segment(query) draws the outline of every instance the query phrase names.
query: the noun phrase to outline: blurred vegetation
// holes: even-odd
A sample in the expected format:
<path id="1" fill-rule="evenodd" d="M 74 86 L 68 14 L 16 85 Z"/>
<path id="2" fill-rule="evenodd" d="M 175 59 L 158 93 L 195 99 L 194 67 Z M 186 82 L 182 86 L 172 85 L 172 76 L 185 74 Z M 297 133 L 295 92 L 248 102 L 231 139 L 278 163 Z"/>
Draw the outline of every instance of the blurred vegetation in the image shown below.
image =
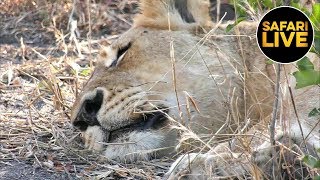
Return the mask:
<path id="1" fill-rule="evenodd" d="M 284 5 L 289 5 L 301 10 L 309 17 L 313 26 L 314 30 L 314 41 L 312 46 L 310 52 L 315 53 L 319 57 L 318 59 L 320 62 L 320 3 L 311 4 L 302 4 L 297 0 L 286 2 L 287 1 L 277 0 L 274 1 L 270 0 L 231 0 L 234 5 L 236 13 L 236 21 L 232 24 L 227 27 L 227 31 L 229 31 L 240 22 L 245 20 L 249 20 L 258 21 L 262 14 L 267 11 L 279 6 Z M 297 66 L 298 70 L 292 74 L 296 79 L 296 89 L 303 88 L 309 86 L 320 86 L 320 74 L 319 67 L 315 68 L 314 65 L 307 56 L 306 56 L 297 62 Z M 320 159 L 307 154 L 301 159 L 310 167 L 316 169 L 320 168 Z M 316 107 L 309 113 L 309 117 L 316 116 L 320 117 L 320 107 Z M 274 63 L 270 60 L 267 60 L 266 63 L 270 64 Z M 313 179 L 320 180 L 320 176 L 317 176 Z M 320 153 L 320 149 L 316 150 Z"/>
<path id="2" fill-rule="evenodd" d="M 274 7 L 277 7 L 281 5 L 289 5 L 301 10 L 308 16 L 312 23 L 314 30 L 314 42 L 311 49 L 311 52 L 316 53 L 320 61 L 320 3 L 316 3 L 312 5 L 306 4 L 302 4 L 297 0 L 292 1 L 288 3 L 280 0 L 273 1 L 271 0 L 264 0 L 260 1 L 254 0 L 233 0 L 234 5 L 237 16 L 235 23 L 231 24 L 227 27 L 227 31 L 229 31 L 236 25 L 242 21 L 250 19 L 257 21 L 261 17 L 261 13 L 265 12 L 266 10 L 270 10 Z M 297 89 L 312 85 L 320 85 L 320 71 L 315 69 L 313 64 L 308 57 L 304 57 L 297 63 L 298 67 L 298 71 L 294 72 L 293 74 L 297 82 L 296 87 Z M 266 63 L 270 63 L 269 59 Z"/>

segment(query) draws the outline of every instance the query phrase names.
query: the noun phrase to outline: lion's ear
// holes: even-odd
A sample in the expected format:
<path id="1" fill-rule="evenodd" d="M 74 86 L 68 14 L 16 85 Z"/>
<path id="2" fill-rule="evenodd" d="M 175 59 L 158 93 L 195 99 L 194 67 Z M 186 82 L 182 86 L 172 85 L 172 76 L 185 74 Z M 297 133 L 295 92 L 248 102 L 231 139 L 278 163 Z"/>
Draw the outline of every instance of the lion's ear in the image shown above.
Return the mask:
<path id="1" fill-rule="evenodd" d="M 160 29 L 165 29 L 178 30 L 183 29 L 190 24 L 196 24 L 202 26 L 206 26 L 210 22 L 209 9 L 209 4 L 208 0 L 141 0 L 140 5 L 141 13 L 136 16 L 134 20 L 134 26 L 139 27 L 144 27 Z"/>

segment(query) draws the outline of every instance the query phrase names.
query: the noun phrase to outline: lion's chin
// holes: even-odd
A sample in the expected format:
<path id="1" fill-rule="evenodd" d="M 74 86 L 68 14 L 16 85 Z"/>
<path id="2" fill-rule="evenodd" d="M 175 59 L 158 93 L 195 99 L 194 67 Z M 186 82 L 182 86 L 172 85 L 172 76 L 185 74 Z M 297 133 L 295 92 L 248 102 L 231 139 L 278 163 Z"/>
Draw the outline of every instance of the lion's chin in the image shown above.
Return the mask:
<path id="1" fill-rule="evenodd" d="M 141 160 L 147 160 L 156 157 L 157 153 L 157 150 L 159 150 L 163 143 L 165 136 L 158 130 L 150 130 L 148 131 L 134 131 L 126 133 L 119 137 L 114 141 L 112 143 L 108 143 L 104 152 L 105 156 L 110 159 L 122 162 L 128 163 Z"/>
<path id="2" fill-rule="evenodd" d="M 164 113 L 158 112 L 153 113 L 144 115 L 142 119 L 136 121 L 137 123 L 128 125 L 110 132 L 98 125 L 94 126 L 90 126 L 84 131 L 82 133 L 86 149 L 93 150 L 103 152 L 104 155 L 109 159 L 115 160 L 120 162 L 124 162 L 128 163 L 140 160 L 147 160 L 153 158 L 157 155 L 157 150 L 161 150 L 160 146 L 161 148 L 165 139 L 164 127 L 169 123 Z"/>

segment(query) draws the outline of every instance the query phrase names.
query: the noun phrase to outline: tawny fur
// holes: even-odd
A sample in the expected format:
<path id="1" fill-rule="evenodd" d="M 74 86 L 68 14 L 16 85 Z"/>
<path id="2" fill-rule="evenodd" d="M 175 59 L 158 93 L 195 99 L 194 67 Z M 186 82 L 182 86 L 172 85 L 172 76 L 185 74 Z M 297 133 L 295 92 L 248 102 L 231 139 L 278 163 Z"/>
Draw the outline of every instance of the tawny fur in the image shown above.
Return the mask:
<path id="1" fill-rule="evenodd" d="M 174 0 L 151 0 L 153 1 L 146 0 L 142 0 L 140 3 L 141 14 L 138 14 L 134 19 L 134 27 L 140 27 L 160 29 L 169 30 L 167 29 L 176 30 L 181 30 L 192 29 L 197 26 L 207 26 L 210 24 L 209 7 L 209 1 L 205 0 L 191 0 L 179 1 L 187 4 L 186 6 L 188 10 L 194 18 L 196 22 L 195 24 L 189 24 L 184 22 L 178 11 L 174 6 Z"/>
<path id="2" fill-rule="evenodd" d="M 275 72 L 274 65 L 266 64 L 266 58 L 259 50 L 255 39 L 256 23 L 248 22 L 242 22 L 229 33 L 226 33 L 226 25 L 214 25 L 209 22 L 206 7 L 207 1 L 187 0 L 188 13 L 191 13 L 195 22 L 191 23 L 183 21 L 182 17 L 172 4 L 173 0 L 160 0 L 148 1 L 141 1 L 141 14 L 136 16 L 134 26 L 108 47 L 102 49 L 94 72 L 74 104 L 72 111 L 72 121 L 76 121 L 84 102 L 93 99 L 99 90 L 104 94 L 101 107 L 96 116 L 99 123 L 103 129 L 95 131 L 98 135 L 89 135 L 92 131 L 91 127 L 82 133 L 88 136 L 100 139 L 101 133 L 108 139 L 112 131 L 116 131 L 134 124 L 141 115 L 153 111 L 166 111 L 169 119 L 161 128 L 155 130 L 151 129 L 139 131 L 119 132 L 117 136 L 108 143 L 114 143 L 118 145 L 107 145 L 103 147 L 106 157 L 126 162 L 130 161 L 143 160 L 169 153 L 178 142 L 176 131 L 172 129 L 172 125 L 181 129 L 183 124 L 200 137 L 204 135 L 223 134 L 244 134 L 248 128 L 256 124 L 266 127 L 270 119 L 274 97 Z M 309 112 L 312 106 L 316 106 L 319 101 L 315 100 L 318 89 L 314 89 L 301 99 L 296 99 L 298 113 Z M 196 161 L 200 163 L 211 162 L 213 167 L 219 166 L 221 158 L 210 152 L 201 155 L 201 159 Z M 168 176 L 179 174 L 181 170 L 188 166 L 188 159 L 183 158 L 182 164 L 176 163 L 179 170 L 172 168 Z M 210 25 L 213 30 L 207 35 L 194 33 L 194 28 Z M 281 75 L 282 90 L 287 87 L 285 77 L 288 73 L 293 71 L 293 66 L 288 65 Z M 305 121 L 313 122 L 304 127 L 308 132 L 317 123 L 317 119 L 309 119 L 305 114 L 300 116 Z M 291 110 L 282 111 L 288 114 L 286 123 L 295 120 Z M 122 58 L 118 58 L 118 52 L 126 47 L 129 47 Z M 289 135 L 295 138 L 301 139 L 301 134 L 295 132 Z M 191 166 L 196 174 L 200 172 L 197 164 Z M 93 140 L 87 146 L 100 149 L 99 145 L 92 144 Z M 311 142 L 316 141 L 318 137 L 311 133 Z M 310 105 L 302 106 L 306 99 L 310 99 Z M 222 165 L 219 169 L 229 172 L 230 168 L 224 169 Z M 291 123 L 288 127 L 288 130 L 297 123 Z M 243 168 L 233 168 L 243 173 Z M 290 82 L 290 86 L 294 86 L 294 82 Z M 195 14 L 201 11 L 205 14 Z M 254 146 L 248 142 L 248 146 Z M 262 143 L 257 140 L 257 144 Z M 288 100 L 289 96 L 284 99 Z M 284 94 L 288 94 L 287 90 Z M 231 136 L 223 136 L 227 138 Z"/>

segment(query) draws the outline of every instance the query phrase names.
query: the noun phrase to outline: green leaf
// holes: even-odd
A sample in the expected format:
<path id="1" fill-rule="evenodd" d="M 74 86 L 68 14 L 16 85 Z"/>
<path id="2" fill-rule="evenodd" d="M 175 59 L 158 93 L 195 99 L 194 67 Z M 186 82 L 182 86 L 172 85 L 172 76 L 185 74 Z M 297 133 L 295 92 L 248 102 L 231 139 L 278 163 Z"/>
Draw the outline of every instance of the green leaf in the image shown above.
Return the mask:
<path id="1" fill-rule="evenodd" d="M 85 76 L 86 77 L 90 75 L 91 73 L 91 72 L 90 68 L 88 68 L 81 70 L 80 73 L 81 76 Z"/>
<path id="2" fill-rule="evenodd" d="M 245 3 L 243 2 L 245 1 L 239 0 L 241 1 L 236 0 L 238 1 L 235 1 L 235 9 L 239 19 L 239 17 L 247 17 L 248 15 L 248 14 L 245 8 L 243 7 Z"/>
<path id="3" fill-rule="evenodd" d="M 320 38 L 320 31 L 315 31 L 315 38 Z"/>
<path id="4" fill-rule="evenodd" d="M 319 26 L 320 24 L 320 3 L 315 3 L 313 6 L 312 13 L 310 17 L 310 19 L 315 26 Z"/>
<path id="5" fill-rule="evenodd" d="M 297 62 L 298 68 L 300 71 L 310 70 L 314 70 L 314 66 L 312 62 L 310 61 L 308 57 L 304 56 L 306 57 L 304 57 L 300 60 Z"/>
<path id="6" fill-rule="evenodd" d="M 310 155 L 305 155 L 302 160 L 302 161 L 312 168 L 320 168 L 320 160 L 318 160 L 312 156 Z"/>
<path id="7" fill-rule="evenodd" d="M 299 2 L 292 2 L 291 1 L 290 6 L 294 7 L 298 9 L 301 9 Z"/>
<path id="8" fill-rule="evenodd" d="M 313 109 L 309 112 L 308 117 L 320 116 L 320 108 L 316 109 L 318 108 L 315 108 Z"/>
<path id="9" fill-rule="evenodd" d="M 299 0 L 296 1 L 294 0 L 292 2 L 291 0 L 290 6 L 294 7 L 300 10 L 305 13 L 309 18 L 311 14 L 307 8 L 301 6 L 301 2 L 300 4 Z"/>
<path id="10" fill-rule="evenodd" d="M 314 43 L 314 47 L 315 49 L 317 54 L 319 55 L 320 53 L 320 31 L 315 31 Z"/>
<path id="11" fill-rule="evenodd" d="M 302 71 L 297 71 L 293 73 L 293 74 L 296 79 L 297 84 L 296 85 L 296 89 L 297 89 L 312 85 L 316 85 L 320 84 L 320 71 L 310 70 L 306 70 Z"/>
<path id="12" fill-rule="evenodd" d="M 274 7 L 282 6 L 283 4 L 282 0 L 275 0 L 275 6 Z"/>
<path id="13" fill-rule="evenodd" d="M 274 61 L 273 61 L 269 59 L 265 62 L 267 65 L 271 65 L 274 64 Z"/>
<path id="14" fill-rule="evenodd" d="M 315 3 L 313 6 L 312 15 L 313 13 L 313 15 L 316 19 L 316 20 L 320 21 L 320 3 Z"/>
<path id="15" fill-rule="evenodd" d="M 272 7 L 273 9 L 273 5 L 272 0 L 263 0 L 263 5 L 271 9 Z"/>
<path id="16" fill-rule="evenodd" d="M 245 17 L 241 17 L 237 18 L 237 19 L 233 24 L 229 24 L 226 28 L 226 32 L 228 32 L 232 29 L 238 24 L 242 21 L 243 21 L 247 18 Z"/>

